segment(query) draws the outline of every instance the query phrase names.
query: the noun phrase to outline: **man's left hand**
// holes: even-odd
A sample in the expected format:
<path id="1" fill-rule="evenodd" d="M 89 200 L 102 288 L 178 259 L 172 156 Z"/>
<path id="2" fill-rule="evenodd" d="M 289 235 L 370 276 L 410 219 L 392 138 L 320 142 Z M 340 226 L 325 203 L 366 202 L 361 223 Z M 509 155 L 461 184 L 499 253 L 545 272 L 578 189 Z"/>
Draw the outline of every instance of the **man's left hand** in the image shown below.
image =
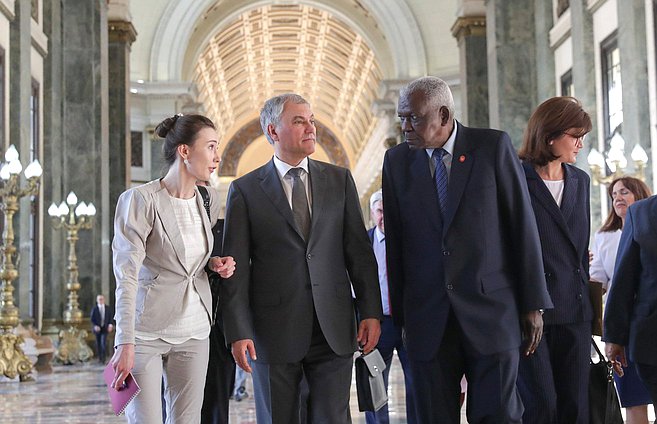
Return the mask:
<path id="1" fill-rule="evenodd" d="M 369 318 L 361 320 L 359 327 L 357 341 L 361 347 L 362 345 L 363 353 L 366 354 L 373 350 L 376 346 L 378 342 L 381 332 L 380 321 L 375 318 Z"/>
<path id="2" fill-rule="evenodd" d="M 524 355 L 529 356 L 533 354 L 537 348 L 541 340 L 543 332 L 543 323 L 542 312 L 538 310 L 523 313 L 522 322 L 522 326 L 524 343 L 526 346 Z"/>

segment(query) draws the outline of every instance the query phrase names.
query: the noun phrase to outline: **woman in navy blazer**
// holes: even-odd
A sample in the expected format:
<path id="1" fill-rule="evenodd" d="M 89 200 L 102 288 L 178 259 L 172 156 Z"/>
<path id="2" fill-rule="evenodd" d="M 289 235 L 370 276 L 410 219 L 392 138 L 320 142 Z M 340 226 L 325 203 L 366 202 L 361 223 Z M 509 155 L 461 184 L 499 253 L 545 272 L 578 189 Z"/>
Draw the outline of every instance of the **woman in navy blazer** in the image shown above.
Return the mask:
<path id="1" fill-rule="evenodd" d="M 521 359 L 519 369 L 518 388 L 525 407 L 523 422 L 536 424 L 545 423 L 589 423 L 588 382 L 590 351 L 592 308 L 588 292 L 588 251 L 590 224 L 590 180 L 586 173 L 571 165 L 582 147 L 584 136 L 592 129 L 591 121 L 578 100 L 572 97 L 554 97 L 541 104 L 530 117 L 519 156 L 522 160 L 541 241 L 544 269 L 548 289 L 555 308 L 544 312 L 544 338 L 533 356 L 526 356 Z"/>

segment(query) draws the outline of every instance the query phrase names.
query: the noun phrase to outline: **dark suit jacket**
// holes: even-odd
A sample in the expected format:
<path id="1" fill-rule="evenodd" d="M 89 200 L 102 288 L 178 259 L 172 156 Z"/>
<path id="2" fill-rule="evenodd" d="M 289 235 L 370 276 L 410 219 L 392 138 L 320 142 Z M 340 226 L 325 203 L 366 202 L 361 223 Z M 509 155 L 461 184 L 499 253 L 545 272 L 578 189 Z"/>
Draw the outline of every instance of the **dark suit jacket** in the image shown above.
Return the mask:
<path id="1" fill-rule="evenodd" d="M 350 287 L 350 281 L 356 294 L 356 304 L 362 318 L 380 318 L 382 314 L 376 261 L 365 230 L 354 182 L 348 169 L 309 159 L 312 202 L 312 221 L 309 239 L 307 244 L 298 230 L 273 161 L 234 181 L 230 187 L 227 203 L 223 254 L 233 256 L 238 264 L 234 275 L 222 283 L 220 299 L 227 343 L 242 339 L 254 339 L 258 359 L 266 363 L 296 362 L 304 357 L 310 345 L 313 326 L 313 306 L 326 341 L 337 355 L 348 355 L 356 350 L 356 324 Z"/>
<path id="2" fill-rule="evenodd" d="M 105 316 L 104 323 L 101 323 L 101 317 L 99 309 L 96 303 L 92 309 L 91 314 L 91 320 L 92 326 L 98 325 L 101 329 L 101 333 L 107 333 L 108 325 L 114 323 L 114 311 L 112 307 L 106 304 L 105 305 Z"/>
<path id="3" fill-rule="evenodd" d="M 454 311 L 464 335 L 480 354 L 490 354 L 516 348 L 522 343 L 519 313 L 552 307 L 545 284 L 538 234 L 522 168 L 507 134 L 500 131 L 468 128 L 458 124 L 449 180 L 447 213 L 443 223 L 425 149 L 411 150 L 405 142 L 387 151 L 383 168 L 383 185 L 388 273 L 393 319 L 405 328 L 407 349 L 413 360 L 426 360 L 433 358 L 439 348 L 450 308 Z"/>
<path id="4" fill-rule="evenodd" d="M 657 366 L 657 195 L 632 204 L 627 213 L 618 251 L 615 270 L 605 309 L 603 340 L 629 347 L 630 356 L 632 361 Z"/>
<path id="5" fill-rule="evenodd" d="M 589 259 L 588 250 L 590 234 L 590 179 L 585 172 L 573 166 L 564 164 L 564 190 L 560 208 L 546 186 L 531 164 L 523 163 L 523 168 L 525 173 L 541 241 L 545 277 L 554 308 L 545 312 L 544 317 L 545 324 L 561 324 L 591 321 L 593 317 L 593 311 L 589 295 L 588 279 Z"/>

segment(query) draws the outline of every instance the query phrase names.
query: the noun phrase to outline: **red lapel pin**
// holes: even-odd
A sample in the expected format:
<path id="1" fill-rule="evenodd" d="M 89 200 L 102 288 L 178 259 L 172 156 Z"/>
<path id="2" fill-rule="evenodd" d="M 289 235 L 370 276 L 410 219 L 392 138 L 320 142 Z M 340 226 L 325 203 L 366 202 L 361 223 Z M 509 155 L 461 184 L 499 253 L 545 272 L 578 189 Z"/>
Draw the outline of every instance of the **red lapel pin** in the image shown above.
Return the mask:
<path id="1" fill-rule="evenodd" d="M 463 163 L 464 162 L 465 162 L 466 157 L 464 156 L 466 155 L 461 155 L 459 158 L 459 162 Z"/>

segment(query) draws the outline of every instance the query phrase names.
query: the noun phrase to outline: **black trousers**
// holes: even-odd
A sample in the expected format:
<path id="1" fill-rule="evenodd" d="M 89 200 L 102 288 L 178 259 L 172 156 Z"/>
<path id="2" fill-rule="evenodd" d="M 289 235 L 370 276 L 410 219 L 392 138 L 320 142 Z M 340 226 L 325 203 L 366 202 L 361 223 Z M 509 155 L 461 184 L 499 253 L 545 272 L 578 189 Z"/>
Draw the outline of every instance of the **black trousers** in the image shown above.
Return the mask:
<path id="1" fill-rule="evenodd" d="M 311 343 L 308 353 L 300 362 L 267 364 L 259 361 L 252 361 L 257 422 L 261 424 L 298 424 L 300 417 L 300 397 L 302 378 L 306 379 L 308 387 L 308 398 L 303 402 L 307 404 L 307 419 L 310 424 L 346 424 L 351 423 L 349 403 L 353 362 L 353 355 L 340 356 L 333 352 L 323 334 L 315 317 Z"/>
<path id="2" fill-rule="evenodd" d="M 440 347 L 435 357 L 428 361 L 410 360 L 415 390 L 415 406 L 418 423 L 460 424 L 460 407 L 461 380 L 464 373 L 468 381 L 467 419 L 470 424 L 499 423 L 509 424 L 521 423 L 522 405 L 516 386 L 519 353 L 517 349 L 482 356 L 465 339 L 454 313 L 450 311 L 448 321 Z"/>
<path id="3" fill-rule="evenodd" d="M 225 345 L 225 339 L 219 325 L 214 324 L 211 328 L 210 337 L 210 347 L 208 368 L 206 378 L 203 403 L 201 414 L 201 424 L 228 424 L 229 408 L 229 399 L 232 393 L 233 389 L 235 373 L 235 364 L 231 355 Z"/>
<path id="4" fill-rule="evenodd" d="M 518 387 L 525 409 L 522 422 L 536 424 L 587 424 L 589 420 L 589 377 L 591 345 L 591 323 L 588 321 L 579 323 L 554 325 L 545 325 L 543 338 L 535 353 L 529 357 L 522 356 L 519 368 Z"/>

